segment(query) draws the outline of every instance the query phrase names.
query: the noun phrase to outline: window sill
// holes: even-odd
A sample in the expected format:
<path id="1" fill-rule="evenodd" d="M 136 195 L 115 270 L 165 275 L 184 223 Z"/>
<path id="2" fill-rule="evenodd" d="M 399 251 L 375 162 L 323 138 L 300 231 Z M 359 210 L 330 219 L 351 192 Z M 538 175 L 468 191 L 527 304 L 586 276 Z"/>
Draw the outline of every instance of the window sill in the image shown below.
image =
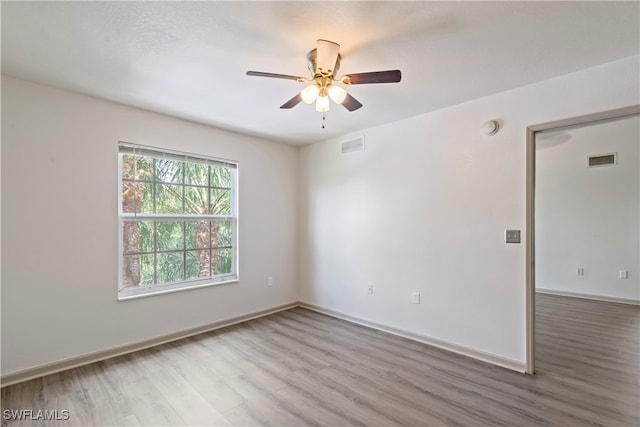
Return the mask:
<path id="1" fill-rule="evenodd" d="M 144 286 L 139 286 L 122 289 L 118 291 L 117 300 L 119 301 L 123 301 L 164 294 L 190 290 L 239 282 L 239 279 L 236 275 L 219 281 L 209 281 L 202 283 L 186 283 L 171 285 L 159 285 L 146 287 Z"/>

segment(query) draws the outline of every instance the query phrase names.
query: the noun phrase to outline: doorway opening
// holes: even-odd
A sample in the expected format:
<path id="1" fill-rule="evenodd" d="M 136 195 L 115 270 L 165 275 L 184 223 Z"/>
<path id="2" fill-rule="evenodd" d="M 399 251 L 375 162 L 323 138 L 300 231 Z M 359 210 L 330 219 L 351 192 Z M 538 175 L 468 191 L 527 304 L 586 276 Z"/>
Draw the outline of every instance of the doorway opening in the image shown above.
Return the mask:
<path id="1" fill-rule="evenodd" d="M 529 126 L 527 130 L 526 154 L 527 160 L 527 173 L 526 184 L 527 188 L 526 215 L 526 292 L 526 373 L 534 375 L 536 368 L 535 360 L 536 326 L 535 320 L 536 266 L 536 240 L 535 227 L 536 207 L 535 203 L 536 173 L 536 156 L 537 150 L 536 138 L 541 132 L 558 131 L 571 127 L 596 123 L 640 114 L 640 105 L 633 106 L 550 122 Z M 609 156 L 615 153 L 594 153 L 603 156 Z M 580 270 L 578 265 L 576 272 L 580 275 Z"/>

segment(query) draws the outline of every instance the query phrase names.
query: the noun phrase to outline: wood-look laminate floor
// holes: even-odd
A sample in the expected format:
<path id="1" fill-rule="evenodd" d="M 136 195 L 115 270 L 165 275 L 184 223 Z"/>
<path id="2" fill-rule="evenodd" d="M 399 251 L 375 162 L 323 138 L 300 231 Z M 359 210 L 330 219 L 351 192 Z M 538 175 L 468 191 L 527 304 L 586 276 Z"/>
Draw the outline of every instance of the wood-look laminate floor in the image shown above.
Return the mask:
<path id="1" fill-rule="evenodd" d="M 187 339 L 3 388 L 2 411 L 9 409 L 69 410 L 69 421 L 3 421 L 3 425 L 16 426 L 29 425 L 66 426 L 130 425 L 347 426 L 427 425 L 504 426 L 550 425 L 559 426 L 640 426 L 639 379 L 639 355 L 640 307 L 544 295 L 537 295 L 538 375 L 528 376 L 300 308 L 290 310 Z"/>

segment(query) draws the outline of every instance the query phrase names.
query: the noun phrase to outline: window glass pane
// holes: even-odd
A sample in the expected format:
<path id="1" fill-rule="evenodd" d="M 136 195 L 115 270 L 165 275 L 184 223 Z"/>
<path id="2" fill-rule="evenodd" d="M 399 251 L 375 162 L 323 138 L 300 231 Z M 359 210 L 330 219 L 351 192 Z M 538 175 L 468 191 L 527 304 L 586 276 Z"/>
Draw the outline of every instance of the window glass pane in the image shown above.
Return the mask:
<path id="1" fill-rule="evenodd" d="M 144 189 L 145 184 L 143 183 L 132 181 L 122 181 L 121 208 L 123 213 L 140 213 L 143 205 Z"/>
<path id="2" fill-rule="evenodd" d="M 211 199 L 210 210 L 211 214 L 218 215 L 231 215 L 231 191 L 223 189 L 211 189 Z"/>
<path id="3" fill-rule="evenodd" d="M 183 257 L 184 251 L 177 252 L 159 253 L 155 256 L 157 260 L 156 265 L 157 283 L 166 283 L 184 280 L 184 261 Z"/>
<path id="4" fill-rule="evenodd" d="M 122 259 L 122 288 L 137 286 L 140 284 L 141 274 L 140 255 L 124 255 Z"/>
<path id="5" fill-rule="evenodd" d="M 196 221 L 185 221 L 185 249 L 193 249 L 197 248 L 196 241 L 196 229 L 198 222 Z"/>
<path id="6" fill-rule="evenodd" d="M 179 184 L 183 183 L 183 162 L 178 161 L 174 160 L 162 159 L 155 159 L 155 163 L 156 181 Z"/>
<path id="7" fill-rule="evenodd" d="M 183 212 L 182 201 L 183 201 L 182 194 L 182 186 L 177 185 L 157 184 L 155 186 L 156 193 L 155 198 L 156 203 L 155 206 L 155 213 L 168 214 L 179 214 Z"/>
<path id="8" fill-rule="evenodd" d="M 211 266 L 212 264 L 213 275 L 230 274 L 232 270 L 232 249 L 221 249 L 215 250 L 213 248 L 212 253 Z"/>
<path id="9" fill-rule="evenodd" d="M 156 231 L 157 251 L 180 250 L 184 248 L 183 221 L 156 221 Z"/>
<path id="10" fill-rule="evenodd" d="M 231 170 L 223 167 L 211 166 L 211 174 L 210 172 L 211 180 L 211 187 L 231 188 L 232 174 Z"/>
<path id="11" fill-rule="evenodd" d="M 205 186 L 209 186 L 208 182 L 209 178 L 208 174 L 209 172 L 209 168 L 207 165 L 195 163 L 185 163 L 185 184 L 190 185 Z"/>
<path id="12" fill-rule="evenodd" d="M 186 251 L 186 279 L 194 279 L 199 277 L 199 266 L 198 251 Z"/>
<path id="13" fill-rule="evenodd" d="M 137 182 L 136 185 L 136 193 L 137 197 L 136 202 L 137 213 L 153 213 L 153 183 L 145 183 Z"/>
<path id="14" fill-rule="evenodd" d="M 232 247 L 232 221 L 217 221 L 212 223 L 211 244 L 212 247 Z"/>
<path id="15" fill-rule="evenodd" d="M 185 186 L 185 213 L 192 214 L 196 214 L 200 215 L 208 213 L 208 204 L 207 200 L 208 190 L 206 187 L 199 187 Z"/>
<path id="16" fill-rule="evenodd" d="M 155 283 L 154 272 L 154 254 L 148 254 L 146 255 L 140 255 L 141 277 L 140 281 L 140 285 L 150 285 Z"/>
<path id="17" fill-rule="evenodd" d="M 137 156 L 134 156 L 125 154 L 121 156 L 122 174 L 122 179 L 134 179 L 135 164 Z"/>
<path id="18" fill-rule="evenodd" d="M 122 179 L 139 180 L 152 181 L 153 163 L 152 159 L 150 158 L 140 156 L 136 156 L 124 154 L 122 157 Z"/>
<path id="19" fill-rule="evenodd" d="M 139 252 L 140 236 L 139 226 L 138 222 L 134 221 L 124 221 L 122 224 L 122 250 L 123 254 L 131 253 L 135 253 Z"/>
<path id="20" fill-rule="evenodd" d="M 155 242 L 154 240 L 155 236 L 153 228 L 153 221 L 138 221 L 140 235 L 138 252 L 153 252 L 155 247 Z"/>
<path id="21" fill-rule="evenodd" d="M 154 252 L 154 245 L 153 222 L 147 221 L 124 221 L 122 225 L 123 247 L 122 246 L 123 253 Z"/>
<path id="22" fill-rule="evenodd" d="M 123 279 L 122 287 L 129 287 L 152 284 L 154 283 L 154 270 L 153 254 L 149 254 L 145 255 L 123 255 Z"/>
<path id="23" fill-rule="evenodd" d="M 186 267 L 186 279 L 195 279 L 201 277 L 207 277 L 211 276 L 210 259 L 210 251 L 208 250 L 192 251 L 186 251 L 186 258 L 187 262 Z"/>
<path id="24" fill-rule="evenodd" d="M 210 231 L 210 222 L 202 220 L 203 221 L 186 221 L 186 249 L 201 249 L 209 247 Z"/>

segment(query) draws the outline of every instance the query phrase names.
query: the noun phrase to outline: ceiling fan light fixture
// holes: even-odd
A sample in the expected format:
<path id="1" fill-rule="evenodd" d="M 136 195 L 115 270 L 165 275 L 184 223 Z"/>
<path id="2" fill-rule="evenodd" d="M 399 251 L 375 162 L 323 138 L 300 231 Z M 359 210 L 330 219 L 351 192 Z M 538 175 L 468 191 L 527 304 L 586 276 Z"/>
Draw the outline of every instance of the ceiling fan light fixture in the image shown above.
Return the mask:
<path id="1" fill-rule="evenodd" d="M 323 113 L 329 111 L 330 107 L 329 97 L 325 95 L 323 96 L 319 96 L 316 101 L 316 110 L 317 112 L 321 112 Z"/>
<path id="2" fill-rule="evenodd" d="M 304 103 L 308 104 L 312 104 L 317 99 L 320 92 L 320 91 L 319 87 L 315 84 L 306 87 L 302 90 L 300 94 Z"/>
<path id="3" fill-rule="evenodd" d="M 330 110 L 331 101 L 342 106 L 350 112 L 356 111 L 364 105 L 347 92 L 342 85 L 355 85 L 381 83 L 396 83 L 401 81 L 401 70 L 394 70 L 378 71 L 350 74 L 337 78 L 337 72 L 340 67 L 341 59 L 339 51 L 341 45 L 324 39 L 317 39 L 316 47 L 307 53 L 307 66 L 311 74 L 310 78 L 291 75 L 256 71 L 247 71 L 246 75 L 292 80 L 309 84 L 289 100 L 280 106 L 281 109 L 290 109 L 303 102 L 309 105 L 315 103 L 316 112 L 321 112 L 323 120 L 322 128 L 325 128 L 325 113 Z"/>
<path id="4" fill-rule="evenodd" d="M 331 85 L 328 89 L 327 91 L 329 96 L 334 102 L 338 104 L 342 104 L 346 98 L 347 94 L 347 91 L 341 87 L 335 85 Z"/>

